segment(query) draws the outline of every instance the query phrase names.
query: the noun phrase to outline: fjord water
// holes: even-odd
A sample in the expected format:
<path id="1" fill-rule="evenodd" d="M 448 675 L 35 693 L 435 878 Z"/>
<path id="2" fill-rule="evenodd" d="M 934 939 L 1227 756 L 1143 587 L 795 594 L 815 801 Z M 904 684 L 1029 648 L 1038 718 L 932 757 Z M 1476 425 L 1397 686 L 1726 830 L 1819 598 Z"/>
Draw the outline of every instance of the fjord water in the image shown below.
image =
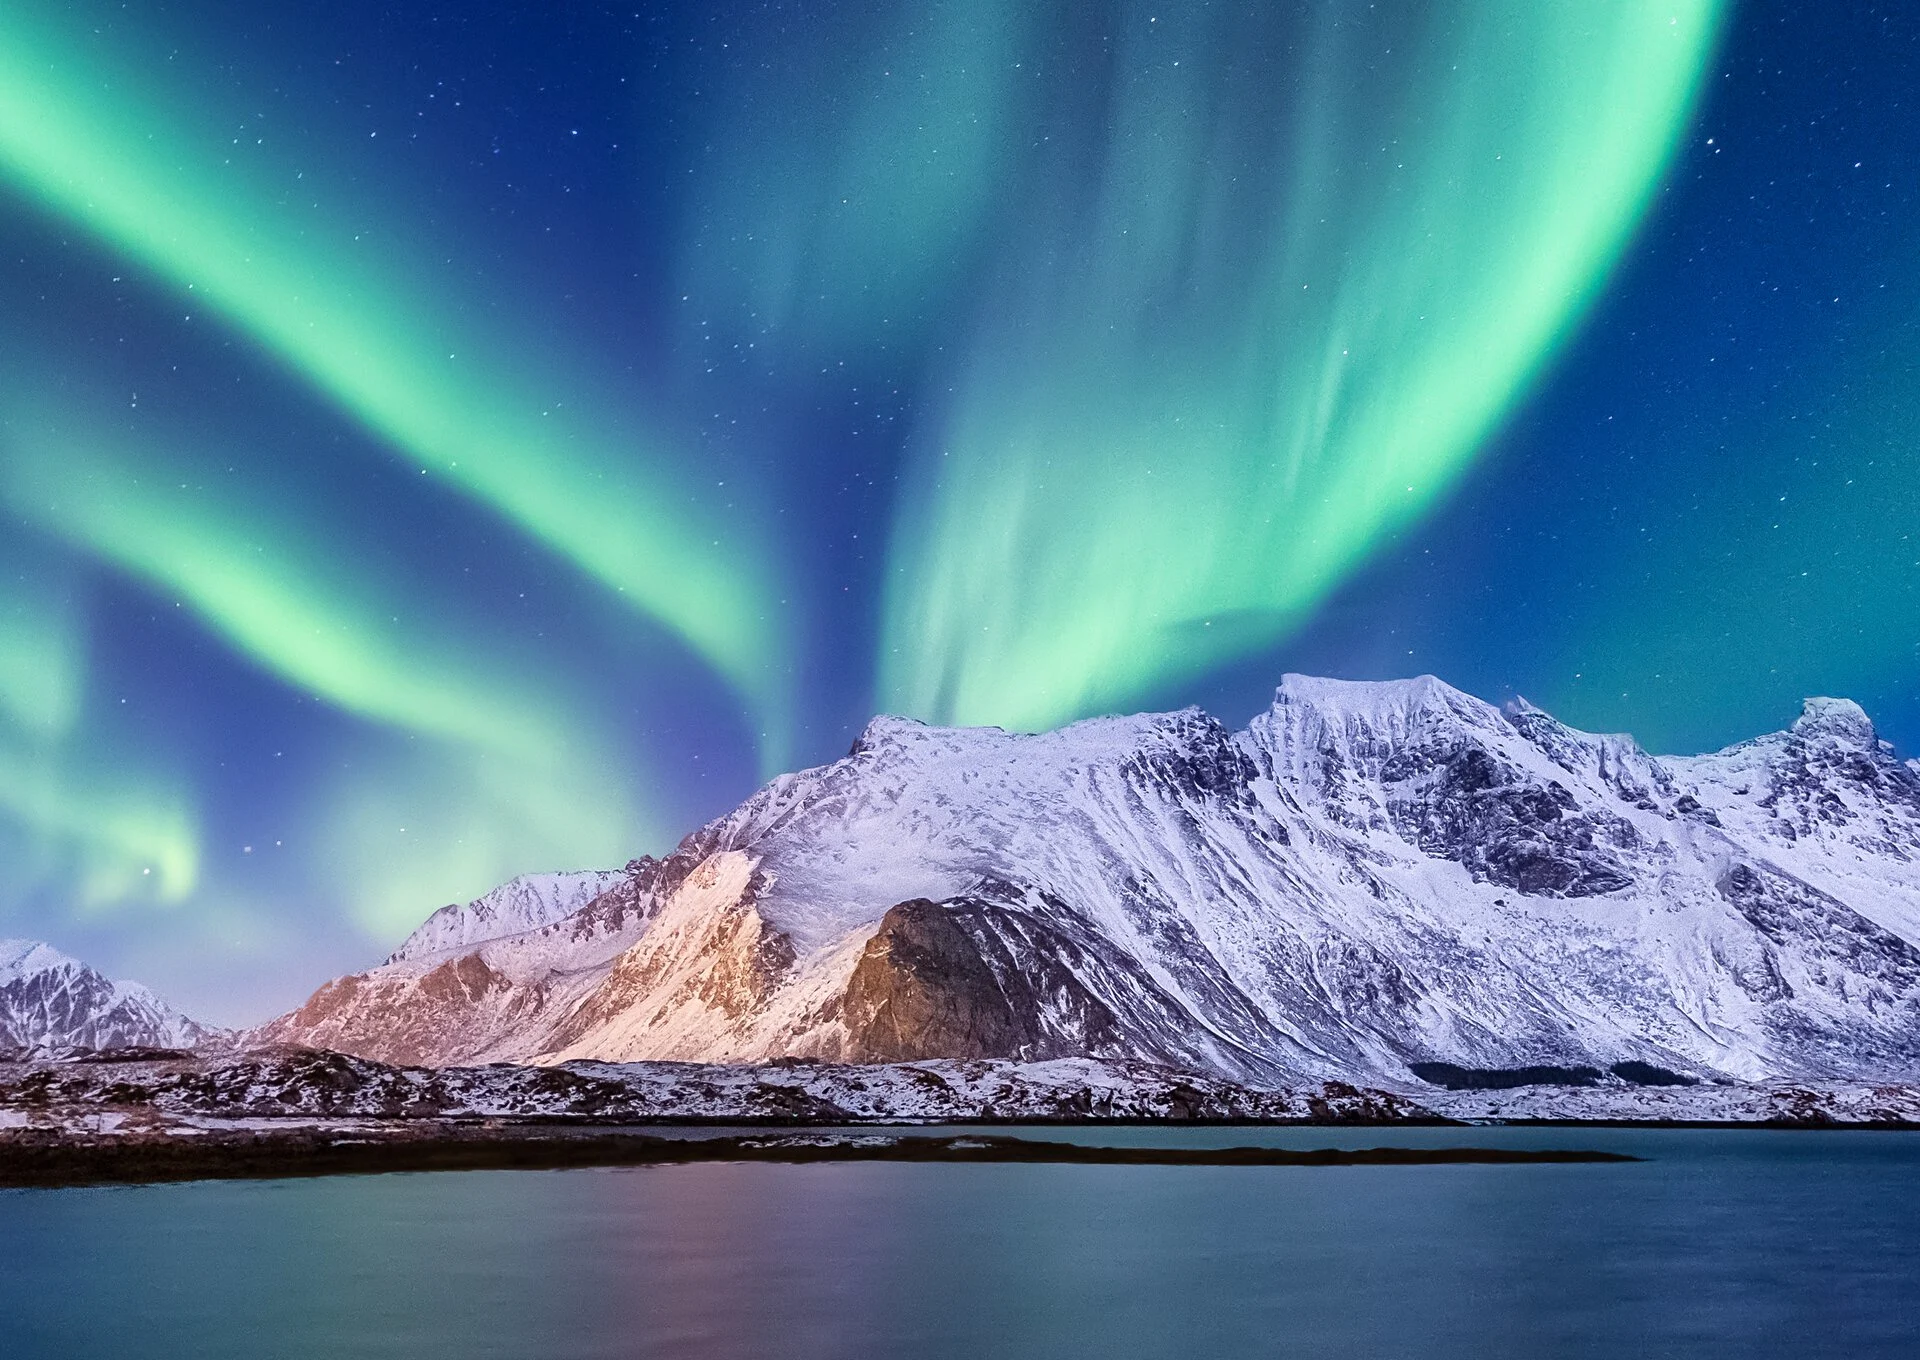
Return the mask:
<path id="1" fill-rule="evenodd" d="M 0 1193 L 0 1353 L 10 1357 L 751 1357 L 1614 1357 L 1914 1356 L 1920 1344 L 1920 1133 L 1558 1129 L 1286 1130 L 1219 1128 L 1026 1135 L 1215 1146 L 1258 1142 L 1294 1146 L 1583 1146 L 1644 1156 L 1634 1164 L 1264 1168 L 876 1164 L 826 1165 L 713 1164 L 601 1171 L 448 1173 Z"/>

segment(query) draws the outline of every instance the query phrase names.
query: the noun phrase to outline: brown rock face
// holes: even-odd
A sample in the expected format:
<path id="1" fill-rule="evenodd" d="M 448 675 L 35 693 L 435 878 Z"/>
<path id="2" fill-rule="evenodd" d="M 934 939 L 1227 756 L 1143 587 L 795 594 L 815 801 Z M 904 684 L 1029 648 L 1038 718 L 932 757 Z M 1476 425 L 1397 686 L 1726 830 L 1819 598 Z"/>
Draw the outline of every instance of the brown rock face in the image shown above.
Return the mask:
<path id="1" fill-rule="evenodd" d="M 443 963 L 423 976 L 418 984 L 421 995 L 430 999 L 451 1006 L 476 1004 L 492 993 L 508 991 L 511 985 L 507 979 L 488 966 L 479 955 L 465 955 Z"/>
<path id="2" fill-rule="evenodd" d="M 867 943 L 834 1007 L 844 1038 L 827 1056 L 843 1062 L 898 1062 L 940 1058 L 1039 1061 L 1068 1057 L 1144 1061 L 1202 1071 L 1219 1057 L 1203 1043 L 1179 1038 L 1196 1030 L 1194 1019 L 1145 970 L 1091 930 L 1075 929 L 1063 905 L 1052 922 L 1019 907 L 968 896 L 938 902 L 916 899 L 891 907 Z"/>
<path id="3" fill-rule="evenodd" d="M 1142 1061 L 1201 1071 L 1220 1058 L 1202 1042 L 1180 1039 L 1196 1030 L 1194 1019 L 1137 963 L 1089 930 L 1076 930 L 1064 905 L 1051 922 L 1017 906 L 966 896 L 937 902 L 917 898 L 890 908 L 869 940 L 832 1008 L 844 1037 L 826 1056 L 849 1063 L 904 1062 L 942 1058 L 1041 1061 L 1067 1057 Z"/>
<path id="4" fill-rule="evenodd" d="M 543 986 L 517 987 L 476 954 L 455 957 L 416 977 L 397 978 L 363 974 L 340 978 L 318 989 L 301 1008 L 262 1027 L 251 1036 L 256 1042 L 317 1047 L 386 1063 L 435 1065 L 466 1060 L 485 1049 L 493 1034 L 537 1012 L 546 999 Z"/>
<path id="5" fill-rule="evenodd" d="M 1010 998 L 972 937 L 962 928 L 956 912 L 948 906 L 917 898 L 888 910 L 849 979 L 843 1009 L 851 1062 L 895 1062 L 934 1058 L 1010 1058 L 1034 1056 L 1043 1038 L 1027 994 Z"/>

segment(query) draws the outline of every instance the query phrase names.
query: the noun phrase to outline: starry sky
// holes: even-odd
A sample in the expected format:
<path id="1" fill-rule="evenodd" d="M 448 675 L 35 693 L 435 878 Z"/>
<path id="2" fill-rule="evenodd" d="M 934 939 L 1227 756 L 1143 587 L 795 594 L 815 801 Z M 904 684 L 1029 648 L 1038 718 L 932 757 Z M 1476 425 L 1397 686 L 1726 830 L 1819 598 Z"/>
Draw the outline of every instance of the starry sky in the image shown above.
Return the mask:
<path id="1" fill-rule="evenodd" d="M 430 911 L 523 871 L 609 865 L 660 851 L 779 771 L 838 757 L 873 711 L 1034 730 L 1092 714 L 1198 704 L 1242 724 L 1286 669 L 1371 679 L 1431 672 L 1496 702 L 1521 694 L 1582 728 L 1631 731 L 1654 751 L 1706 750 L 1786 725 L 1808 693 L 1857 697 L 1905 753 L 1920 748 L 1920 15 L 1904 4 L 1343 0 L 844 0 L 544 5 L 23 2 L 0 11 L 0 934 L 45 938 L 219 1023 L 261 1020 L 333 974 L 374 962 Z"/>

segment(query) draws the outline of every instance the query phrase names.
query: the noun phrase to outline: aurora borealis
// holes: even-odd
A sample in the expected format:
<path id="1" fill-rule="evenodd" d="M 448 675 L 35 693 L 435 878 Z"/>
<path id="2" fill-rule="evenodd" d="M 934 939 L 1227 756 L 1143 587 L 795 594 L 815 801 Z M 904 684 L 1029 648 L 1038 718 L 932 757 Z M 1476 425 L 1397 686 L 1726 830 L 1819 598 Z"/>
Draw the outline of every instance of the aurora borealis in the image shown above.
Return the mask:
<path id="1" fill-rule="evenodd" d="M 902 517 L 886 627 L 882 695 L 887 704 L 947 721 L 1039 727 L 1141 701 L 1284 634 L 1368 548 L 1441 494 L 1593 292 L 1664 168 L 1714 36 L 1716 6 L 1622 3 L 1566 14 L 1524 3 L 1382 18 L 1368 5 L 1318 7 L 1310 20 L 1273 8 L 1202 13 L 1163 34 L 1151 3 L 1127 7 L 1102 84 L 1074 93 L 1095 112 L 1069 121 L 1103 128 L 1043 182 L 1071 187 L 1042 206 L 963 359 L 947 418 L 923 437 L 931 455 Z M 1296 44 L 1286 80 L 1275 81 L 1273 56 Z"/>
<path id="2" fill-rule="evenodd" d="M 431 909 L 524 870 L 609 864 L 662 848 L 778 769 L 837 757 L 872 710 L 1035 729 L 1093 713 L 1198 702 L 1239 723 L 1287 668 L 1368 677 L 1431 671 L 1495 700 L 1520 692 L 1582 727 L 1631 730 L 1657 749 L 1708 748 L 1784 724 L 1802 693 L 1851 694 L 1911 753 L 1920 735 L 1919 158 L 1920 19 L 1888 6 L 1813 17 L 1788 4 L 1203 4 L 870 0 L 812 6 L 335 7 L 307 16 L 204 0 L 137 14 L 106 4 L 0 7 L 0 901 L 0 934 L 49 938 L 221 1020 L 252 1019 L 386 948 Z"/>

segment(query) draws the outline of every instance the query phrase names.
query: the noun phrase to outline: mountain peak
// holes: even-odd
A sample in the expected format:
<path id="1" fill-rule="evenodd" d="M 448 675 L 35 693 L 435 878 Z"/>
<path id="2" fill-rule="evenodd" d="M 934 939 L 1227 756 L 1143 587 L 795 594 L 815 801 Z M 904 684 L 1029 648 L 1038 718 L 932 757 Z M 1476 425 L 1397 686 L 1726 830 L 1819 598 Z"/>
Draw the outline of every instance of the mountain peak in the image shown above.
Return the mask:
<path id="1" fill-rule="evenodd" d="M 1532 715 L 1552 716 L 1524 696 L 1516 694 L 1502 706 L 1502 711 L 1510 717 L 1522 717 Z"/>
<path id="2" fill-rule="evenodd" d="M 1622 736 L 1584 734 L 1525 704 L 1503 711 L 1429 676 L 1373 683 L 1289 675 L 1242 733 L 1195 710 L 1092 718 L 1040 735 L 875 718 L 847 760 L 780 777 L 619 889 L 620 911 L 591 907 L 552 927 L 333 982 L 261 1035 L 409 1062 L 692 1060 L 1110 1057 L 1262 1079 L 1410 1080 L 1419 1063 L 1493 1071 L 1537 1066 L 1849 1080 L 1912 1072 L 1920 1054 L 1920 792 L 1836 742 L 1871 732 L 1855 705 L 1814 703 L 1802 725 L 1819 743 L 1777 734 L 1710 757 L 1654 758 Z"/>
<path id="3" fill-rule="evenodd" d="M 132 1047 L 188 1047 L 210 1037 L 214 1032 L 178 1013 L 138 983 L 112 981 L 93 968 L 42 942 L 17 939 L 0 940 L 0 1053 L 38 1053 Z"/>
<path id="4" fill-rule="evenodd" d="M 1430 675 L 1387 681 L 1334 680 L 1289 673 L 1277 689 L 1269 716 L 1312 714 L 1312 721 L 1331 728 L 1400 739 L 1416 732 L 1463 726 L 1494 731 L 1505 728 L 1499 709 Z"/>
<path id="5" fill-rule="evenodd" d="M 1877 733 L 1871 720 L 1859 704 L 1851 700 L 1826 697 L 1810 697 L 1804 700 L 1802 713 L 1790 728 L 1793 734 L 1804 739 L 1827 737 L 1851 746 L 1872 750 L 1877 741 Z"/>
<path id="6" fill-rule="evenodd" d="M 848 752 L 850 756 L 858 755 L 876 748 L 901 742 L 928 733 L 930 729 L 926 723 L 909 717 L 887 714 L 877 714 L 870 718 Z"/>
<path id="7" fill-rule="evenodd" d="M 449 904 L 436 911 L 389 956 L 389 963 L 409 960 L 538 928 L 570 915 L 627 877 L 623 871 L 586 870 L 521 874 L 467 904 Z"/>
<path id="8" fill-rule="evenodd" d="M 1395 710 L 1405 712 L 1439 708 L 1457 711 L 1489 707 L 1482 701 L 1459 690 L 1430 674 L 1391 680 L 1345 680 L 1286 673 L 1275 693 L 1275 704 L 1296 704 L 1353 711 Z"/>
<path id="9" fill-rule="evenodd" d="M 79 962 L 43 942 L 21 939 L 0 939 L 0 985 L 22 977 L 64 966 L 80 967 Z"/>

